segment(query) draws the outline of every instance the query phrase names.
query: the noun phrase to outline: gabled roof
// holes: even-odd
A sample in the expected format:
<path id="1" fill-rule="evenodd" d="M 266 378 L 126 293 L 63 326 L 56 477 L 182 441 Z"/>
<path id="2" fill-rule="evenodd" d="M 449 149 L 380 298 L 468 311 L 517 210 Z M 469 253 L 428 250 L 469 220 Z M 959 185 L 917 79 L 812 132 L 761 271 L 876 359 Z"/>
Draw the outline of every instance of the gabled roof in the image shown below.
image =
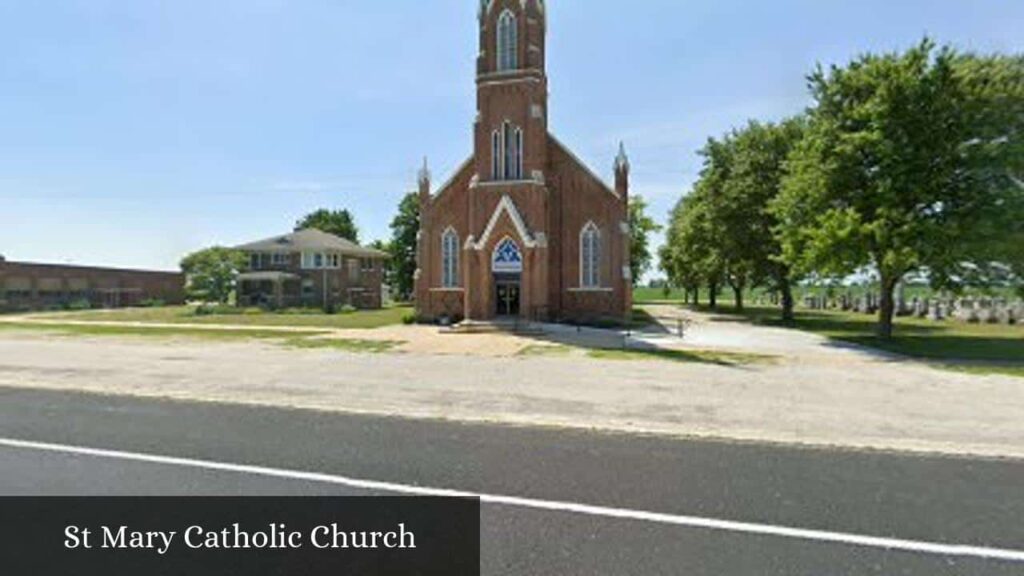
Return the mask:
<path id="1" fill-rule="evenodd" d="M 362 247 L 355 243 L 341 237 L 311 228 L 292 233 L 265 239 L 235 247 L 239 250 L 249 252 L 285 252 L 308 251 L 338 252 L 348 256 L 387 258 L 387 254 L 378 250 Z"/>
<path id="2" fill-rule="evenodd" d="M 434 198 L 439 197 L 449 190 L 458 178 L 462 175 L 465 170 L 472 168 L 475 161 L 475 154 L 471 154 L 454 172 L 444 184 L 438 188 Z"/>
<path id="3" fill-rule="evenodd" d="M 621 196 L 588 166 L 574 153 L 553 134 L 549 132 L 549 141 L 563 152 L 580 168 L 599 184 L 609 193 L 618 198 Z"/>
<path id="4" fill-rule="evenodd" d="M 508 215 L 516 230 L 526 247 L 531 248 L 538 246 L 538 241 L 527 227 L 523 218 L 510 196 L 506 194 L 502 197 L 494 211 L 484 232 L 479 240 L 474 241 L 471 236 L 467 241 L 467 246 L 479 251 L 485 248 L 503 213 Z"/>

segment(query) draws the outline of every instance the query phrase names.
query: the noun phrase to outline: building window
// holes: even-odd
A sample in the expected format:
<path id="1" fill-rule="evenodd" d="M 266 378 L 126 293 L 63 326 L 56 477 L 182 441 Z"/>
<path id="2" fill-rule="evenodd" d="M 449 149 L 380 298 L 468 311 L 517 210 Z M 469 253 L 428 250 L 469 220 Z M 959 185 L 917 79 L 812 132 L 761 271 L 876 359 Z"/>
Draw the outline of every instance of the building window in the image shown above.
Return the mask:
<path id="1" fill-rule="evenodd" d="M 361 267 L 363 271 L 370 272 L 374 271 L 375 267 L 374 260 L 371 258 L 362 258 L 361 261 Z"/>
<path id="2" fill-rule="evenodd" d="M 521 128 L 515 126 L 506 120 L 499 130 L 492 133 L 492 174 L 494 180 L 522 180 L 523 176 L 524 143 L 523 132 Z"/>
<path id="3" fill-rule="evenodd" d="M 499 18 L 497 32 L 497 68 L 499 72 L 504 71 L 510 71 L 518 68 L 517 57 L 517 40 L 518 35 L 517 22 L 516 18 L 511 11 L 506 10 Z"/>
<path id="4" fill-rule="evenodd" d="M 337 269 L 341 268 L 341 256 L 338 254 L 332 254 L 316 252 L 304 252 L 302 255 L 302 269 Z"/>
<path id="5" fill-rule="evenodd" d="M 513 180 L 522 180 L 523 176 L 523 132 L 521 128 L 515 128 L 515 138 L 514 169 Z"/>
<path id="6" fill-rule="evenodd" d="M 502 168 L 502 154 L 501 135 L 497 130 L 492 133 L 492 180 L 501 180 L 503 171 Z"/>
<path id="7" fill-rule="evenodd" d="M 600 286 L 601 237 L 599 229 L 593 222 L 589 222 L 583 229 L 580 236 L 580 254 L 581 288 L 596 288 Z"/>
<path id="8" fill-rule="evenodd" d="M 354 283 L 359 281 L 360 277 L 360 259 L 347 259 L 348 274 L 348 278 L 350 282 Z"/>
<path id="9" fill-rule="evenodd" d="M 262 270 L 268 267 L 268 264 L 270 260 L 270 255 L 263 253 L 250 253 L 250 268 L 253 270 Z"/>
<path id="10" fill-rule="evenodd" d="M 454 229 L 450 228 L 444 232 L 442 239 L 442 288 L 455 288 L 459 286 L 458 277 L 458 253 L 459 241 L 458 236 Z"/>
<path id="11" fill-rule="evenodd" d="M 289 263 L 289 254 L 281 253 L 274 253 L 272 256 L 272 264 L 275 266 L 287 266 Z"/>
<path id="12" fill-rule="evenodd" d="M 514 130 L 509 122 L 503 123 L 503 138 L 504 160 L 504 180 L 514 180 L 513 176 L 515 169 L 515 151 Z"/>

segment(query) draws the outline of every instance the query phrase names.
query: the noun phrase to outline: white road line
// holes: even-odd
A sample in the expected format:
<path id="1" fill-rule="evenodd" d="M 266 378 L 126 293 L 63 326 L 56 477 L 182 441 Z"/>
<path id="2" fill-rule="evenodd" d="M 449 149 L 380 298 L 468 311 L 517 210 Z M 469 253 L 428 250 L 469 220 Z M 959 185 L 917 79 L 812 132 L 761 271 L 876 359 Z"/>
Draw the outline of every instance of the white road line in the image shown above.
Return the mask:
<path id="1" fill-rule="evenodd" d="M 966 557 L 1024 563 L 1024 551 L 973 546 L 946 544 L 779 526 L 767 524 L 750 523 L 582 504 L 425 487 L 386 482 L 356 479 L 335 475 L 158 455 L 91 448 L 0 438 L 0 447 L 41 451 L 221 471 L 345 486 L 352 488 L 415 496 L 477 498 L 487 504 L 629 520 L 729 532 L 760 535 L 803 540 L 952 557 Z"/>

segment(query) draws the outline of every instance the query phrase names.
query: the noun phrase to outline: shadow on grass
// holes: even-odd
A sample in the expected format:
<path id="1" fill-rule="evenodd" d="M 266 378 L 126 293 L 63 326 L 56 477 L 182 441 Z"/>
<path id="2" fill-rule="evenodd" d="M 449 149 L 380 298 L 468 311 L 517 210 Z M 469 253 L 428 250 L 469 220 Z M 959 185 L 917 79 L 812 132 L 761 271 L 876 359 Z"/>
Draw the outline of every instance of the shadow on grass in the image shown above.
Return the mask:
<path id="1" fill-rule="evenodd" d="M 748 322 L 757 325 L 794 328 L 822 335 L 838 343 L 846 343 L 902 356 L 953 363 L 964 362 L 972 365 L 976 370 L 988 363 L 994 368 L 1009 366 L 1011 370 L 1024 366 L 1024 326 L 966 324 L 953 321 L 939 322 L 913 318 L 897 318 L 893 338 L 885 339 L 876 335 L 877 319 L 873 316 L 837 311 L 798 311 L 794 322 L 783 322 L 778 308 L 755 307 L 739 312 L 727 309 L 712 310 L 705 305 L 697 310 L 714 315 L 713 319 L 721 321 Z"/>
<path id="2" fill-rule="evenodd" d="M 592 358 L 611 360 L 659 360 L 688 363 L 708 364 L 729 367 L 738 367 L 753 364 L 771 363 L 775 357 L 763 355 L 694 350 L 682 350 L 650 348 L 607 349 L 595 348 L 587 350 L 587 355 Z"/>

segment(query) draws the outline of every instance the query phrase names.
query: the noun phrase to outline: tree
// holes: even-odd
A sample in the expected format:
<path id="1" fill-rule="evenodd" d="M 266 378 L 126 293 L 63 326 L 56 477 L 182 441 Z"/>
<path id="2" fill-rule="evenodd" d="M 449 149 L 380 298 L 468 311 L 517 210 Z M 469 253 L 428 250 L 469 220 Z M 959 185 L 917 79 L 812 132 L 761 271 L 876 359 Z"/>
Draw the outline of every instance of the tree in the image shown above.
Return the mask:
<path id="1" fill-rule="evenodd" d="M 398 211 L 390 225 L 392 236 L 389 245 L 391 258 L 390 263 L 391 272 L 390 281 L 393 293 L 402 299 L 407 300 L 411 297 L 414 287 L 414 277 L 417 266 L 416 256 L 417 242 L 420 226 L 419 199 L 417 193 L 411 192 L 403 197 L 398 207 Z"/>
<path id="2" fill-rule="evenodd" d="M 632 196 L 629 202 L 629 223 L 631 239 L 630 267 L 633 286 L 637 285 L 641 278 L 650 268 L 653 255 L 652 255 L 649 244 L 649 235 L 654 232 L 660 231 L 661 227 L 646 213 L 648 205 L 642 196 Z"/>
<path id="3" fill-rule="evenodd" d="M 347 239 L 355 243 L 359 243 L 359 231 L 352 215 L 347 209 L 337 210 L 320 209 L 307 215 L 298 221 L 295 226 L 295 232 L 307 229 L 315 229 Z"/>
<path id="4" fill-rule="evenodd" d="M 706 181 L 700 180 L 690 194 L 681 199 L 672 212 L 666 246 L 661 250 L 662 266 L 673 283 L 694 295 L 694 304 L 699 303 L 699 290 L 701 285 L 707 285 L 709 292 L 709 302 L 713 309 L 717 304 L 717 293 L 725 269 L 718 231 L 711 217 L 708 186 Z"/>
<path id="5" fill-rule="evenodd" d="M 732 265 L 747 275 L 750 284 L 764 286 L 779 293 L 782 301 L 782 317 L 784 321 L 792 321 L 794 317 L 794 302 L 792 291 L 794 280 L 791 268 L 782 259 L 782 246 L 774 232 L 778 225 L 776 215 L 771 209 L 772 203 L 780 193 L 788 156 L 803 137 L 804 123 L 803 118 L 795 118 L 778 124 L 751 122 L 744 128 L 733 132 L 727 140 L 730 154 L 730 169 L 715 207 L 725 232 L 723 240 Z M 742 293 L 734 282 L 738 309 L 742 307 Z"/>
<path id="6" fill-rule="evenodd" d="M 1024 193 L 1014 183 L 1024 163 L 1024 58 L 966 56 L 948 48 L 937 50 L 928 39 L 903 54 L 864 55 L 844 67 L 820 68 L 808 78 L 815 104 L 807 134 L 791 155 L 782 193 L 775 204 L 784 261 L 798 270 L 840 277 L 869 266 L 879 277 L 881 293 L 878 332 L 884 339 L 893 335 L 894 287 L 909 272 L 926 270 L 933 287 L 956 286 L 967 266 L 982 267 L 999 257 L 1006 238 L 1018 234 L 1024 220 Z"/>
<path id="7" fill-rule="evenodd" d="M 232 293 L 236 288 L 237 276 L 247 263 L 245 254 L 239 251 L 222 247 L 212 247 L 188 255 L 180 262 L 180 267 L 187 277 L 190 297 L 222 303 L 227 303 Z"/>

